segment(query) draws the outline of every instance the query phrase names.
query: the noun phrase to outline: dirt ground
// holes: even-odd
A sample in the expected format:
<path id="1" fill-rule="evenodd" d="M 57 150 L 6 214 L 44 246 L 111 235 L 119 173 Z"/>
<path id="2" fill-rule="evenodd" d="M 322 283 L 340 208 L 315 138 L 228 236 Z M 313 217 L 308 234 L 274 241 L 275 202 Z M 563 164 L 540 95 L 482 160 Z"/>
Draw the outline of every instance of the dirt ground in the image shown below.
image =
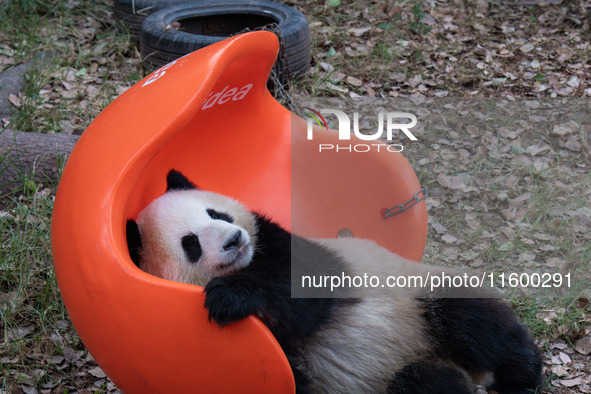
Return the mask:
<path id="1" fill-rule="evenodd" d="M 370 100 L 367 119 L 374 119 L 372 111 L 394 105 L 419 115 L 418 143 L 404 142 L 404 152 L 422 184 L 430 187 L 427 203 L 430 224 L 424 261 L 478 270 L 499 269 L 508 272 L 572 272 L 577 281 L 588 282 L 591 257 L 591 126 L 590 1 L 578 0 L 536 0 L 496 1 L 480 0 L 382 1 L 286 1 L 303 12 L 310 22 L 314 59 L 309 73 L 289 86 L 289 93 L 297 103 L 319 102 L 317 98 Z M 142 77 L 138 49 L 127 40 L 105 43 L 105 32 L 112 28 L 113 15 L 107 6 L 100 15 L 78 15 L 64 34 L 54 39 L 58 43 L 76 37 L 71 52 L 78 60 L 56 65 L 46 74 L 34 74 L 39 88 L 35 93 L 15 92 L 6 97 L 18 115 L 0 114 L 4 124 L 21 130 L 81 134 L 91 120 L 113 99 Z M 0 282 L 0 302 L 24 305 L 10 326 L 3 327 L 0 351 L 2 386 L 12 393 L 103 392 L 119 391 L 85 350 L 65 314 L 47 326 L 37 323 L 31 295 L 23 298 Z M 520 316 L 530 328 L 544 353 L 546 383 L 543 392 L 591 393 L 591 315 L 588 292 L 569 293 L 565 301 L 543 301 L 545 296 L 525 289 L 510 295 Z M 52 188 L 39 189 L 25 209 L 0 210 L 0 219 L 29 222 L 31 209 L 51 206 Z M 0 65 L 9 70 L 20 62 L 10 38 L 0 33 Z M 51 262 L 47 251 L 46 266 L 34 266 L 44 279 Z M 49 217 L 34 216 L 33 221 L 49 228 Z M 45 287 L 40 280 L 31 289 L 42 294 Z M 47 239 L 41 247 L 50 250 Z"/>

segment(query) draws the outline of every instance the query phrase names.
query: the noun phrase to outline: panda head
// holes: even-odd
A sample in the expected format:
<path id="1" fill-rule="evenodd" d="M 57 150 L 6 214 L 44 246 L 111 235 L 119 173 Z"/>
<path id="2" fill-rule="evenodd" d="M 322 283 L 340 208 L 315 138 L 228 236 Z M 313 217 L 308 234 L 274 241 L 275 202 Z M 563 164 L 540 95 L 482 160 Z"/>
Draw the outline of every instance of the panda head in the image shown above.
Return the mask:
<path id="1" fill-rule="evenodd" d="M 137 222 L 129 220 L 127 224 L 127 239 L 132 259 L 143 271 L 165 279 L 204 286 L 210 280 L 215 277 L 228 275 L 248 265 L 252 258 L 256 241 L 256 217 L 237 201 L 216 193 L 200 190 L 178 171 L 171 170 L 167 177 L 167 192 L 152 202 L 138 214 Z"/>

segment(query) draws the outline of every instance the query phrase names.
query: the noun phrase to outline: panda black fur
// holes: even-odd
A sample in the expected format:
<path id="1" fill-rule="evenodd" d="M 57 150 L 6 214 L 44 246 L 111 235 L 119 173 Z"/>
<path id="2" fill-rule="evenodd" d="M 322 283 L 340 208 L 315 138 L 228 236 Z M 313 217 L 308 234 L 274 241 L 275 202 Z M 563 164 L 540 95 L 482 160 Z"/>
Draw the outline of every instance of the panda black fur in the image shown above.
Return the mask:
<path id="1" fill-rule="evenodd" d="M 404 260 L 371 241 L 351 238 L 328 240 L 310 240 L 294 236 L 263 216 L 250 212 L 237 201 L 215 193 L 200 190 L 180 173 L 172 169 L 167 178 L 167 192 L 154 201 L 139 214 L 137 223 L 130 219 L 126 225 L 131 258 L 142 270 L 166 279 L 204 286 L 210 319 L 222 327 L 253 314 L 261 319 L 274 335 L 284 351 L 292 367 L 298 392 L 327 393 L 351 392 L 430 393 L 474 393 L 474 384 L 481 384 L 501 394 L 534 392 L 542 383 L 540 354 L 524 326 L 517 321 L 510 307 L 500 300 L 491 298 L 434 298 L 415 291 L 396 298 L 291 298 L 291 247 L 306 252 L 293 254 L 303 264 L 321 262 L 338 272 L 356 272 L 355 264 L 366 267 L 369 260 L 376 267 L 385 266 L 389 273 L 422 275 L 429 270 L 439 272 L 437 268 Z"/>

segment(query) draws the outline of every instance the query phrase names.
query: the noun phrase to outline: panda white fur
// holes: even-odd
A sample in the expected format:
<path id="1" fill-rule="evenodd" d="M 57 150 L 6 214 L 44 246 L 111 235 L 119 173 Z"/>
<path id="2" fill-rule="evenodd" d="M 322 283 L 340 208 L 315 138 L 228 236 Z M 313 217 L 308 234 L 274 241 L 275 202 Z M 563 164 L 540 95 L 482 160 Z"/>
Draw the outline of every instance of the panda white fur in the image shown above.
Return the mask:
<path id="1" fill-rule="evenodd" d="M 294 236 L 263 216 L 251 212 L 235 200 L 215 193 L 200 190 L 180 173 L 172 169 L 167 178 L 167 192 L 145 208 L 135 221 L 129 220 L 126 226 L 131 258 L 144 271 L 166 279 L 204 286 L 210 319 L 222 327 L 252 314 L 260 318 L 272 332 L 285 352 L 292 367 L 298 392 L 327 393 L 360 393 L 379 392 L 402 393 L 474 393 L 474 384 L 481 384 L 501 394 L 534 392 L 542 382 L 540 353 L 525 328 L 516 319 L 508 305 L 494 298 L 444 298 L 431 296 L 416 288 L 407 288 L 395 298 L 291 298 L 291 258 L 303 260 L 296 263 L 330 266 L 336 272 L 357 273 L 383 269 L 388 275 L 423 275 L 440 272 L 439 268 L 407 261 L 368 240 L 341 238 L 329 240 L 310 240 Z M 291 247 L 298 248 L 299 253 L 291 254 Z"/>

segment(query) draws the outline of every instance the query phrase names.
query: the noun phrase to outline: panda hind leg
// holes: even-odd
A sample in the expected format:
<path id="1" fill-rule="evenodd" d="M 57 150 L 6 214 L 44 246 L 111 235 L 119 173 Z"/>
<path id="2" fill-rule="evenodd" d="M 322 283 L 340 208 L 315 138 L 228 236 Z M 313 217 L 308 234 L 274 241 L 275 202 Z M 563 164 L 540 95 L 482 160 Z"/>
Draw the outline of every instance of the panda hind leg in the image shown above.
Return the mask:
<path id="1" fill-rule="evenodd" d="M 394 394 L 422 394 L 426 393 L 435 394 L 474 394 L 474 387 L 468 377 L 456 368 L 442 364 L 422 361 L 410 364 L 406 366 L 396 374 L 388 386 L 387 393 Z"/>
<path id="2" fill-rule="evenodd" d="M 430 333 L 436 343 L 438 356 L 451 361 L 465 370 L 475 379 L 479 376 L 494 374 L 493 382 L 479 382 L 501 394 L 534 393 L 543 382 L 541 354 L 524 326 L 519 323 L 509 305 L 499 299 L 485 298 L 440 298 L 438 299 L 424 299 L 425 316 Z"/>

